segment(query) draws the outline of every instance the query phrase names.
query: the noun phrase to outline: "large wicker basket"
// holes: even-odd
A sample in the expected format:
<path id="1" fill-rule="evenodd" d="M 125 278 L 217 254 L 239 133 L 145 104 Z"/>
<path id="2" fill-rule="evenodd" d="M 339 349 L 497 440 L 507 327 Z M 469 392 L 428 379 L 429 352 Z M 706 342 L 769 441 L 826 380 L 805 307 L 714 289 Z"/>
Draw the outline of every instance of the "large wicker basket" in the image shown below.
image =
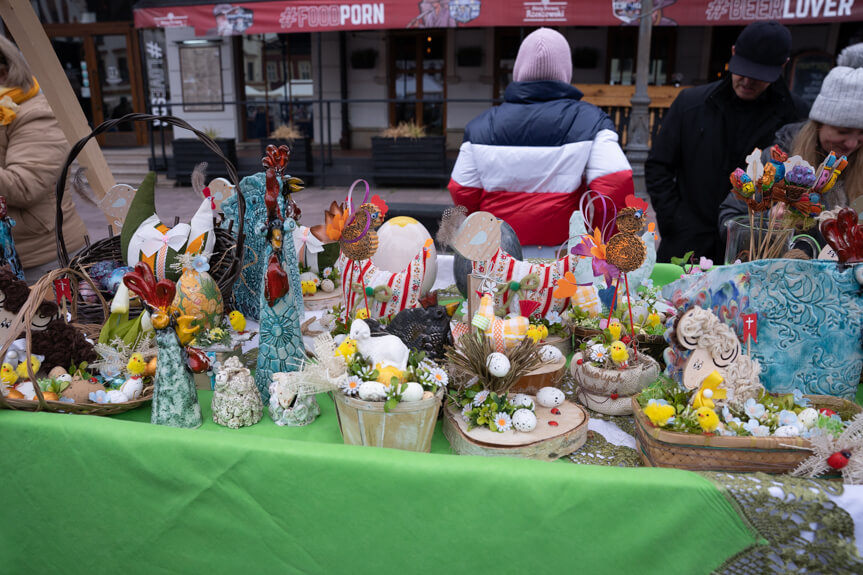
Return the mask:
<path id="1" fill-rule="evenodd" d="M 644 413 L 634 395 L 632 402 L 638 445 L 643 462 L 646 466 L 674 468 L 697 471 L 717 471 L 783 473 L 790 472 L 811 455 L 810 451 L 795 447 L 810 447 L 809 440 L 800 438 L 754 437 L 732 437 L 672 432 L 653 426 Z M 849 401 L 831 396 L 812 395 L 807 396 L 816 407 L 832 409 L 844 418 L 848 418 L 861 411 L 861 407 Z"/>
<path id="2" fill-rule="evenodd" d="M 95 415 L 111 415 L 135 409 L 153 398 L 153 386 L 149 385 L 144 388 L 140 398 L 126 403 L 112 404 L 68 403 L 50 400 L 46 400 L 38 385 L 34 385 L 36 400 L 14 399 L 5 397 L 0 393 L 0 408 L 27 411 L 40 411 Z M 59 269 L 50 272 L 39 280 L 31 289 L 29 297 L 15 318 L 9 331 L 10 335 L 0 351 L 0 357 L 4 357 L 15 339 L 23 330 L 26 340 L 26 349 L 29 357 L 32 347 L 32 320 L 45 298 L 54 298 L 54 280 L 63 277 L 69 277 L 75 280 L 80 279 L 92 285 L 92 280 L 86 275 L 71 269 Z M 74 322 L 77 311 L 77 281 L 71 281 L 73 296 L 70 312 Z M 107 303 L 99 295 L 99 304 L 102 308 L 103 315 L 107 315 Z M 92 332 L 93 326 L 74 325 L 85 332 Z M 31 382 L 37 380 L 28 361 L 28 371 Z"/>
<path id="3" fill-rule="evenodd" d="M 63 234 L 62 226 L 63 218 L 62 203 L 69 167 L 90 139 L 109 130 L 119 124 L 131 121 L 149 122 L 157 120 L 192 132 L 225 163 L 230 180 L 234 184 L 238 199 L 238 227 L 235 233 L 215 225 L 216 240 L 213 254 L 210 259 L 209 274 L 215 279 L 225 301 L 231 301 L 232 286 L 241 272 L 243 259 L 245 202 L 239 187 L 236 169 L 211 138 L 177 117 L 133 113 L 120 118 L 107 121 L 95 128 L 92 133 L 79 141 L 71 149 L 57 183 L 56 196 L 57 200 L 56 235 L 58 258 L 62 266 L 77 270 L 89 276 L 89 269 L 98 262 L 108 260 L 121 262 L 125 259 L 121 251 L 120 235 L 114 235 L 87 246 L 70 261 Z M 106 319 L 98 302 L 94 303 L 79 300 L 77 304 L 79 322 L 101 323 Z M 110 300 L 111 294 L 103 292 L 103 297 Z"/>

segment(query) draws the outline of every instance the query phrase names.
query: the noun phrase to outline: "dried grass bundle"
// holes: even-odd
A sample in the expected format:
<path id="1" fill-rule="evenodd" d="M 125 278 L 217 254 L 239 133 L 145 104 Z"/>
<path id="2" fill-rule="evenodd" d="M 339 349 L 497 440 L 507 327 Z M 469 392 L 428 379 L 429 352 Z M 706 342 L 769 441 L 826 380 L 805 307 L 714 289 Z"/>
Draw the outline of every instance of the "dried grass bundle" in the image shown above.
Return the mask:
<path id="1" fill-rule="evenodd" d="M 413 120 L 409 122 L 402 122 L 393 128 L 392 126 L 382 131 L 380 135 L 383 137 L 396 139 L 399 138 L 406 138 L 415 139 L 427 137 L 424 127 L 415 123 Z"/>
<path id="2" fill-rule="evenodd" d="M 292 123 L 287 124 L 280 124 L 270 135 L 271 138 L 292 141 L 303 137 L 302 132 Z"/>
<path id="3" fill-rule="evenodd" d="M 476 377 L 485 389 L 501 395 L 507 393 L 514 384 L 525 375 L 538 368 L 541 364 L 541 360 L 537 351 L 537 344 L 530 338 L 524 338 L 517 347 L 511 350 L 506 354 L 512 367 L 504 377 L 493 376 L 489 371 L 486 361 L 488 356 L 495 351 L 489 338 L 480 333 L 473 333 L 462 336 L 458 341 L 455 347 L 448 350 L 446 355 L 448 362 L 453 367 L 453 381 L 457 387 L 466 387 L 472 378 Z"/>

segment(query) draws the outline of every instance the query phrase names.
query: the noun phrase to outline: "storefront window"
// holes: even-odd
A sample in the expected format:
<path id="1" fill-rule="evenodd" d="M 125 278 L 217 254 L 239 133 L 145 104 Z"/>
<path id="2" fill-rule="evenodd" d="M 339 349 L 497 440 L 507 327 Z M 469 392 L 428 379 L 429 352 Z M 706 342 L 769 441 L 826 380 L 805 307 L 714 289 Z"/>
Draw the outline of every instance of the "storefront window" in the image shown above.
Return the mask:
<path id="1" fill-rule="evenodd" d="M 312 105 L 303 101 L 314 97 L 311 58 L 311 34 L 259 34 L 243 36 L 242 41 L 244 79 L 245 139 L 267 138 L 280 125 L 293 123 L 296 128 L 306 135 L 312 135 Z"/>
<path id="2" fill-rule="evenodd" d="M 390 38 L 391 70 L 391 97 L 405 102 L 391 105 L 390 116 L 391 124 L 396 125 L 403 122 L 414 122 L 425 127 L 427 133 L 431 135 L 443 135 L 446 89 L 445 82 L 445 33 L 440 31 L 424 31 L 418 34 L 414 33 L 407 34 L 403 33 L 393 34 Z"/>
<path id="3" fill-rule="evenodd" d="M 635 81 L 638 35 L 638 28 L 634 26 L 609 27 L 608 42 L 608 69 L 607 73 L 608 83 L 612 84 L 633 85 Z M 672 75 L 676 72 L 674 58 L 677 34 L 677 27 L 654 27 L 651 34 L 650 65 L 648 73 L 648 85 L 665 85 L 673 82 Z"/>

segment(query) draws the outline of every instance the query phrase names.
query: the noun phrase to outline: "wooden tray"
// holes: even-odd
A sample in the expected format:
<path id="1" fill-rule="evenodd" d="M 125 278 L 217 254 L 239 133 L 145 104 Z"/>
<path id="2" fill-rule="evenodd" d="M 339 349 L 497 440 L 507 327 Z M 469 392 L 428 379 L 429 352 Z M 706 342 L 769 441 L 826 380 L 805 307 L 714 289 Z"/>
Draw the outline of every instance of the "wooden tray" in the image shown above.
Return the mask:
<path id="1" fill-rule="evenodd" d="M 502 433 L 493 432 L 486 428 L 475 428 L 469 432 L 461 415 L 452 402 L 447 402 L 444 412 L 443 431 L 450 443 L 454 452 L 461 455 L 504 456 L 544 460 L 555 460 L 577 450 L 585 443 L 587 436 L 589 416 L 584 408 L 572 402 L 565 402 L 559 408 L 561 415 L 552 415 L 549 408 L 536 406 L 537 427 L 533 432 L 525 433 L 513 431 Z M 556 427 L 548 424 L 551 419 L 560 424 Z"/>

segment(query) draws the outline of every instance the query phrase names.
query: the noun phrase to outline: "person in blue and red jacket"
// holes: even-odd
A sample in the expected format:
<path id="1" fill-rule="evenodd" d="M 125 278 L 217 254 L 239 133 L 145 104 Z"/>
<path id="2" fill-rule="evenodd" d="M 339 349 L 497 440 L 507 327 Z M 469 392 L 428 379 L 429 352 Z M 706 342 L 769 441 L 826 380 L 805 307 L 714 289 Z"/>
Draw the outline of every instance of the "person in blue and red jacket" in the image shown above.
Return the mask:
<path id="1" fill-rule="evenodd" d="M 513 227 L 523 245 L 558 246 L 567 240 L 569 219 L 587 188 L 609 197 L 619 209 L 624 206 L 624 198 L 634 191 L 631 168 L 618 142 L 618 135 L 610 118 L 597 107 L 581 100 L 583 93 L 570 84 L 572 75 L 571 52 L 568 42 L 559 32 L 541 27 L 526 37 L 520 47 L 513 70 L 513 81 L 506 89 L 503 103 L 481 114 L 466 126 L 464 139 L 448 187 L 455 204 L 465 206 L 469 212 L 480 211 L 490 212 Z M 593 221 L 601 227 L 604 215 L 598 212 Z"/>

